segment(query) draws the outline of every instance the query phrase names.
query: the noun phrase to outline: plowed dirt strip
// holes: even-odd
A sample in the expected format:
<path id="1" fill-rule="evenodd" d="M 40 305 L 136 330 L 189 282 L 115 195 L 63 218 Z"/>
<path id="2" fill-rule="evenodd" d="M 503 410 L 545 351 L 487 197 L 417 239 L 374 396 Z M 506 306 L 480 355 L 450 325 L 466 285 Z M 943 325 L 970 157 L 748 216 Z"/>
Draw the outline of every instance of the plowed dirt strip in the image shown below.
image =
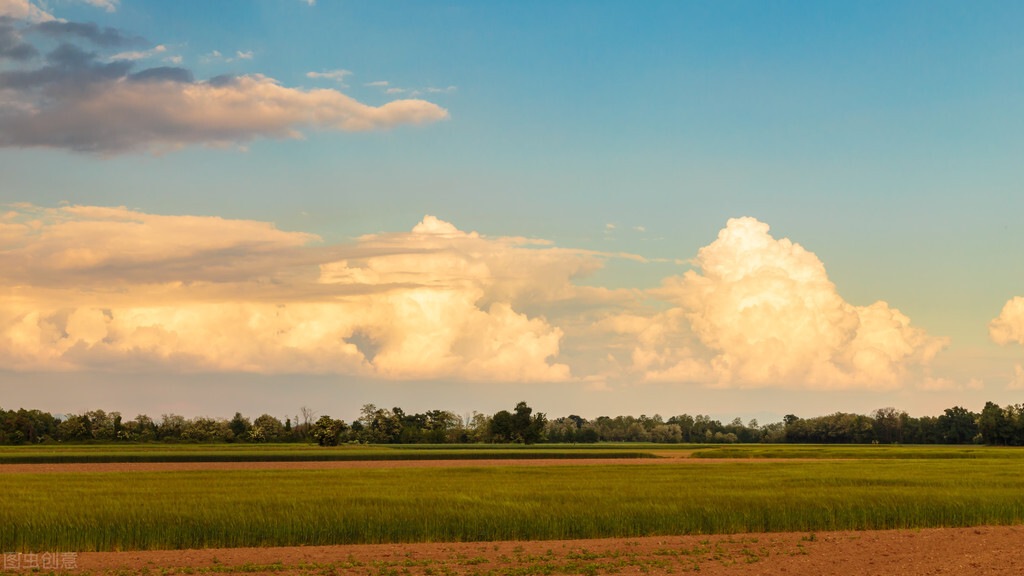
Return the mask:
<path id="1" fill-rule="evenodd" d="M 719 462 L 743 462 L 752 464 L 768 462 L 793 462 L 799 459 L 702 459 L 670 458 L 607 458 L 555 459 L 471 459 L 449 460 L 329 461 L 290 462 L 211 462 L 93 463 L 35 464 L 0 464 L 0 474 L 53 473 L 173 471 L 214 470 L 268 470 L 313 469 L 472 467 L 491 466 L 565 466 L 588 465 L 616 465 L 620 464 L 645 465 L 675 463 L 709 464 Z"/>
<path id="2" fill-rule="evenodd" d="M 338 575 L 442 575 L 463 574 L 500 576 L 542 574 L 675 574 L 697 572 L 703 575 L 812 575 L 837 574 L 857 576 L 930 575 L 1012 575 L 1024 573 L 1024 526 L 886 531 L 750 534 L 555 541 L 400 544 L 313 547 L 228 549 L 99 553 L 82 553 L 77 556 L 77 571 L 95 574 L 116 573 L 120 576 L 143 573 L 254 573 Z"/>

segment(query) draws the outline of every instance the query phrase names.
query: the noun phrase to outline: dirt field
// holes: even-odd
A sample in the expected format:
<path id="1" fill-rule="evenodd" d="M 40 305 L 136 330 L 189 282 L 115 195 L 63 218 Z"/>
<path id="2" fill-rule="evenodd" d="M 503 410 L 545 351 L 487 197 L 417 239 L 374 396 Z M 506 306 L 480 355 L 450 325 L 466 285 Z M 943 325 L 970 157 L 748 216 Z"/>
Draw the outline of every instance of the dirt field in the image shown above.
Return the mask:
<path id="1" fill-rule="evenodd" d="M 504 576 L 526 576 L 534 574 L 673 574 L 697 572 L 703 575 L 812 575 L 837 574 L 853 576 L 934 575 L 1014 575 L 1024 573 L 1024 526 L 896 531 L 751 534 L 559 541 L 415 544 L 98 553 L 82 553 L 77 556 L 77 572 L 126 575 L 145 573 L 256 573 L 387 576 L 464 574 Z"/>

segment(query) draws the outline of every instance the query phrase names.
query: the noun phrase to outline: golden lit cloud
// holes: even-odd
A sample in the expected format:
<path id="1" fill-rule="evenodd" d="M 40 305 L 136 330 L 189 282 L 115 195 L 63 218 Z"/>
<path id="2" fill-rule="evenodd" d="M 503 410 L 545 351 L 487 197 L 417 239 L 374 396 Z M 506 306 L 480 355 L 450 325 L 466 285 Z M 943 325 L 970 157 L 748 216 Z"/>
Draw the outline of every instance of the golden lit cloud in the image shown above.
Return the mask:
<path id="1" fill-rule="evenodd" d="M 990 339 L 997 344 L 1004 345 L 1015 342 L 1024 345 L 1024 297 L 1014 297 L 1005 304 L 999 316 L 988 323 Z"/>
<path id="2" fill-rule="evenodd" d="M 278 230 L 268 223 L 203 217 L 150 215 L 124 209 L 70 206 L 50 210 L 22 205 L 0 218 L 1 262 L 7 270 L 21 270 L 3 279 L 8 296 L 0 312 L 0 360 L 4 368 L 19 370 L 133 370 L 157 367 L 179 371 L 233 371 L 271 373 L 354 373 L 404 379 L 445 378 L 498 381 L 562 381 L 570 378 L 568 366 L 556 362 L 562 333 L 542 317 L 530 316 L 514 308 L 525 292 L 534 300 L 562 297 L 558 284 L 572 271 L 596 267 L 597 256 L 539 246 L 520 238 L 485 238 L 429 216 L 410 233 L 367 236 L 350 245 L 323 247 L 313 235 Z M 545 277 L 545 270 L 558 270 L 562 279 Z"/>
<path id="3" fill-rule="evenodd" d="M 29 0 L 0 0 L 0 17 L 7 17 L 34 22 L 50 21 L 54 20 L 54 16 L 41 8 Z"/>
<path id="4" fill-rule="evenodd" d="M 353 131 L 386 130 L 402 125 L 423 125 L 448 118 L 447 110 L 422 99 L 406 98 L 371 107 L 335 89 L 310 89 L 286 86 L 263 74 L 223 75 L 196 81 L 191 70 L 176 66 L 161 66 L 137 69 L 136 64 L 168 50 L 163 44 L 143 51 L 146 41 L 115 28 L 56 20 L 30 3 L 16 0 L 0 0 L 0 61 L 17 61 L 19 66 L 0 68 L 0 147 L 41 147 L 109 155 L 141 152 L 162 153 L 193 145 L 240 146 L 257 139 L 295 139 L 310 131 Z M 312 78 L 328 77 L 341 80 L 347 71 L 310 73 Z M 236 56 L 223 61 L 253 60 L 254 52 L 237 50 Z M 84 0 L 94 5 L 113 9 L 116 4 L 111 0 Z M 210 58 L 220 60 L 220 53 L 214 51 Z"/>
<path id="5" fill-rule="evenodd" d="M 0 367 L 21 371 L 84 370 L 349 374 L 390 379 L 446 379 L 507 382 L 599 381 L 608 386 L 636 379 L 737 387 L 890 388 L 913 380 L 920 389 L 946 389 L 956 384 L 928 375 L 924 368 L 946 342 L 910 325 L 909 319 L 883 302 L 858 307 L 841 300 L 818 258 L 795 243 L 770 237 L 767 226 L 750 218 L 731 220 L 715 242 L 700 250 L 694 269 L 648 292 L 576 285 L 617 255 L 559 248 L 547 242 L 518 237 L 486 237 L 428 215 L 409 232 L 366 235 L 346 244 L 324 245 L 316 235 L 280 230 L 270 223 L 209 217 L 153 215 L 121 208 L 70 206 L 49 209 L 19 204 L 0 217 L 0 266 L 9 271 L 0 283 L 7 296 L 0 308 Z M 640 303 L 645 297 L 661 310 L 654 313 Z"/>
<path id="6" fill-rule="evenodd" d="M 13 92 L 5 105 L 10 111 L 0 123 L 0 145 L 26 147 L 53 147 L 108 154 L 145 150 L 160 153 L 195 144 L 222 146 L 248 142 L 260 138 L 283 139 L 301 138 L 303 129 L 358 131 L 431 123 L 448 117 L 447 110 L 419 99 L 396 100 L 377 107 L 363 104 L 335 90 L 288 88 L 261 74 L 216 81 L 190 82 L 185 72 L 169 68 L 156 70 L 144 80 L 106 82 L 98 89 L 84 92 L 58 87 L 61 93 L 41 99 L 32 91 Z"/>
<path id="7" fill-rule="evenodd" d="M 844 301 L 828 279 L 822 262 L 812 253 L 787 239 L 777 240 L 768 234 L 768 226 L 752 218 L 731 219 L 713 243 L 701 249 L 694 263 L 698 269 L 664 281 L 662 286 L 650 293 L 674 306 L 648 319 L 634 315 L 608 319 L 603 328 L 636 338 L 632 361 L 645 378 L 658 381 L 700 382 L 725 387 L 891 388 L 902 385 L 910 370 L 926 365 L 948 342 L 910 325 L 910 319 L 881 301 L 868 306 L 854 306 Z"/>

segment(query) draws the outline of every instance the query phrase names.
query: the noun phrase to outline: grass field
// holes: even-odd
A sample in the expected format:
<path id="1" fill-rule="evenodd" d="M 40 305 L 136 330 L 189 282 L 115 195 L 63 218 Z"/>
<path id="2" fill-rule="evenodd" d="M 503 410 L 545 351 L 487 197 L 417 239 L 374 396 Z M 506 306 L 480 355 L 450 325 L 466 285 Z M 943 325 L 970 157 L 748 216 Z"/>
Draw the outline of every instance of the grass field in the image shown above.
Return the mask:
<path id="1" fill-rule="evenodd" d="M 1024 523 L 1024 460 L 1007 458 L 933 459 L 637 465 L 338 470 L 164 472 L 0 475 L 0 551 L 151 549 L 394 542 L 580 538 L 680 534 L 906 528 Z"/>
<path id="2" fill-rule="evenodd" d="M 711 447 L 706 445 L 698 447 L 691 455 L 695 458 L 775 458 L 798 459 L 1024 459 L 1024 449 L 991 446 L 903 445 L 764 445 L 738 445 Z"/>
<path id="3" fill-rule="evenodd" d="M 350 461 L 387 460 L 574 458 L 636 458 L 672 455 L 701 458 L 871 459 L 1024 459 L 1024 450 L 1000 447 L 978 446 L 829 445 L 734 445 L 611 443 L 571 445 L 565 444 L 546 444 L 525 446 L 514 444 L 470 445 L 349 445 L 327 448 L 304 444 L 85 444 L 0 447 L 0 464 L 50 463 L 181 462 Z"/>
<path id="4" fill-rule="evenodd" d="M 653 457 L 648 449 L 653 445 L 600 444 L 587 446 L 557 445 L 524 446 L 518 445 L 428 445 L 366 446 L 356 445 L 325 448 L 302 444 L 179 444 L 138 444 L 100 445 L 57 445 L 0 447 L 0 464 L 55 463 L 166 462 L 211 462 L 325 461 L 420 460 L 454 459 L 603 458 L 636 458 Z"/>

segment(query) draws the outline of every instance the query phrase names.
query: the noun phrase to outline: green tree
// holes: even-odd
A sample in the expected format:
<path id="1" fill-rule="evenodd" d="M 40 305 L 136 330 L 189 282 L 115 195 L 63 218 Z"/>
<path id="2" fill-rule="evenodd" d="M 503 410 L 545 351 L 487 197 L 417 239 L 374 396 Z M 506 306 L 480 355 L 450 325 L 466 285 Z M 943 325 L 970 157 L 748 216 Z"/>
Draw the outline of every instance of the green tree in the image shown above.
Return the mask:
<path id="1" fill-rule="evenodd" d="M 894 407 L 878 408 L 872 414 L 874 421 L 874 429 L 876 437 L 880 442 L 888 444 L 902 442 L 902 427 L 903 421 L 901 417 L 903 413 Z"/>
<path id="2" fill-rule="evenodd" d="M 278 441 L 284 433 L 284 426 L 279 419 L 268 414 L 263 414 L 253 421 L 253 428 L 259 428 L 263 438 L 262 441 L 273 442 Z"/>
<path id="3" fill-rule="evenodd" d="M 1003 433 L 1006 428 L 1006 415 L 1003 409 L 993 402 L 987 402 L 978 418 L 978 430 L 986 444 L 993 445 L 1005 445 L 1006 443 Z"/>
<path id="4" fill-rule="evenodd" d="M 402 430 L 401 418 L 391 410 L 381 409 L 377 409 L 374 413 L 368 428 L 370 435 L 371 441 L 377 443 L 393 443 L 397 441 L 401 434 Z"/>
<path id="5" fill-rule="evenodd" d="M 937 431 L 943 442 L 953 444 L 961 444 L 970 443 L 978 433 L 977 415 L 962 407 L 956 406 L 944 410 L 943 414 L 937 418 Z"/>
<path id="6" fill-rule="evenodd" d="M 527 444 L 533 444 L 542 440 L 547 417 L 542 413 L 532 414 L 532 410 L 525 401 L 517 403 L 515 408 L 515 412 L 512 416 L 512 437 L 514 441 L 518 441 Z"/>
<path id="7" fill-rule="evenodd" d="M 58 425 L 57 429 L 58 439 L 65 441 L 77 441 L 91 438 L 88 419 L 84 416 L 76 415 L 72 415 Z"/>
<path id="8" fill-rule="evenodd" d="M 501 410 L 490 417 L 489 426 L 489 436 L 492 441 L 502 443 L 513 442 L 515 438 L 515 422 L 512 414 L 506 410 Z"/>
<path id="9" fill-rule="evenodd" d="M 342 439 L 344 434 L 349 428 L 347 424 L 341 420 L 335 420 L 327 415 L 322 415 L 311 427 L 311 437 L 321 446 L 335 446 L 339 444 Z"/>
<path id="10" fill-rule="evenodd" d="M 245 437 L 246 433 L 248 432 L 252 425 L 248 418 L 243 417 L 240 412 L 236 412 L 229 424 L 229 426 L 235 438 L 241 439 Z"/>

